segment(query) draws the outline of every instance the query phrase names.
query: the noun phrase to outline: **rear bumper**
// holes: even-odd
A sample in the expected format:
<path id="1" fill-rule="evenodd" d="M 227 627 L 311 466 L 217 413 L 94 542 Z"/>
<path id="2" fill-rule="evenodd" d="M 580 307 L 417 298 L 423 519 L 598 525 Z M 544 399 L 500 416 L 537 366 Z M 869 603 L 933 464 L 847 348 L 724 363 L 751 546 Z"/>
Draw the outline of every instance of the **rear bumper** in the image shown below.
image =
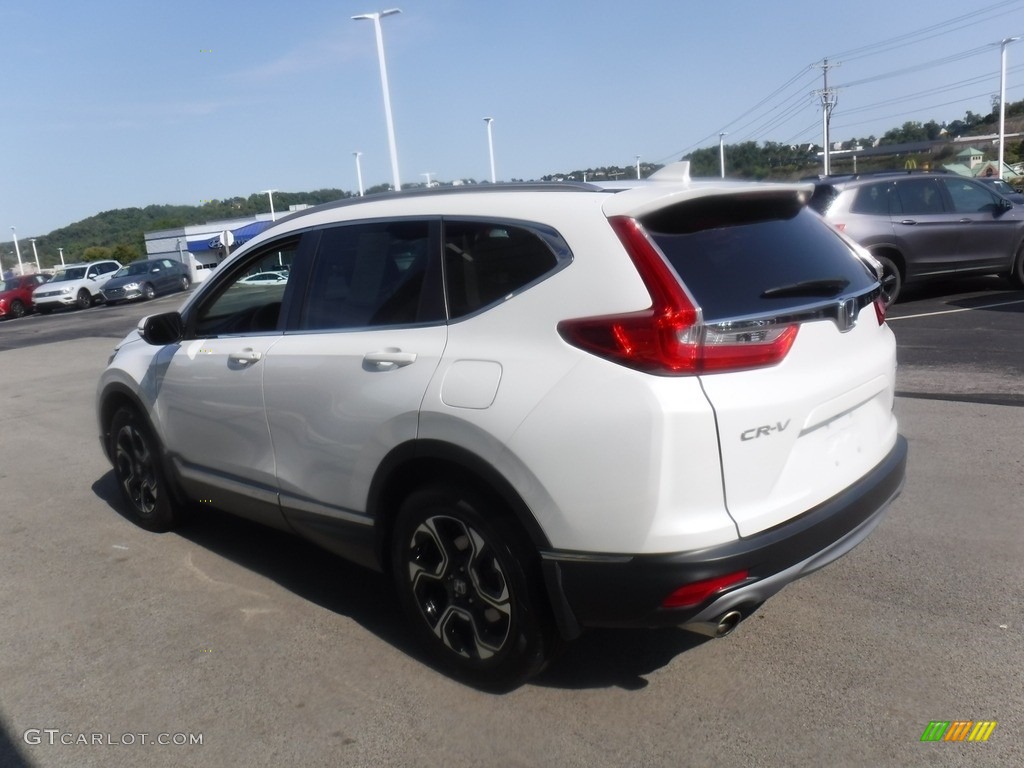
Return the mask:
<path id="1" fill-rule="evenodd" d="M 654 555 L 599 554 L 552 551 L 541 553 L 546 584 L 561 632 L 573 638 L 586 626 L 645 626 L 684 625 L 710 621 L 733 609 L 746 615 L 789 583 L 838 559 L 864 540 L 881 519 L 888 504 L 900 493 L 904 482 L 907 452 L 907 441 L 900 435 L 892 451 L 868 474 L 836 496 L 780 526 L 722 545 L 695 551 Z M 661 607 L 664 599 L 680 586 L 743 570 L 750 572 L 747 580 L 692 607 L 667 609 Z"/>

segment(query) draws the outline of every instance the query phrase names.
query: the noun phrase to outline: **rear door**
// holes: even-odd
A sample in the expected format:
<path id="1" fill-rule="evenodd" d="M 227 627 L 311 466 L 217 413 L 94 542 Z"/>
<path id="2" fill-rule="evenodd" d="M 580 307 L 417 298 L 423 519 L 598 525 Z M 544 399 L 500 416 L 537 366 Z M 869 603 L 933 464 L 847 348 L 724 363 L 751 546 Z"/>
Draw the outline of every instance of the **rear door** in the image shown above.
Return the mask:
<path id="1" fill-rule="evenodd" d="M 960 259 L 961 216 L 952 209 L 940 179 L 922 176 L 900 179 L 894 182 L 897 196 L 898 211 L 895 205 L 892 215 L 895 239 L 906 260 L 907 278 L 953 272 L 959 267 Z"/>
<path id="2" fill-rule="evenodd" d="M 699 200 L 645 216 L 641 220 L 702 311 L 707 344 L 718 338 L 734 343 L 755 342 L 759 335 L 791 324 L 798 328 L 791 350 L 780 363 L 747 370 L 700 375 L 701 386 L 715 413 L 727 507 L 742 536 L 754 534 L 802 513 L 842 491 L 886 457 L 896 440 L 896 424 L 892 413 L 895 373 L 895 340 L 873 304 L 878 286 L 875 276 L 837 233 L 800 204 L 757 197 L 730 196 Z"/>

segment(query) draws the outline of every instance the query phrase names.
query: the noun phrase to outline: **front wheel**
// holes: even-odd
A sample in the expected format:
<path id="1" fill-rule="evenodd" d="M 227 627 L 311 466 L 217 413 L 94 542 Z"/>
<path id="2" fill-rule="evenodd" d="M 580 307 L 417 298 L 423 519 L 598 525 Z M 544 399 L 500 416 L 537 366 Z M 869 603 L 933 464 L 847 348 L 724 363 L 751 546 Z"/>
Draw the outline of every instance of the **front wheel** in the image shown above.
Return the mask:
<path id="1" fill-rule="evenodd" d="M 10 312 L 14 318 L 19 318 L 25 315 L 26 311 L 24 303 L 20 299 L 16 299 L 11 303 Z"/>
<path id="2" fill-rule="evenodd" d="M 86 309 L 92 306 L 92 298 L 89 292 L 82 288 L 78 293 L 76 299 L 76 306 L 80 309 Z"/>
<path id="3" fill-rule="evenodd" d="M 142 295 L 145 300 L 150 300 L 154 298 L 156 294 L 155 290 L 152 284 L 148 283 L 144 283 L 141 288 Z"/>
<path id="4" fill-rule="evenodd" d="M 179 521 L 161 465 L 159 445 L 148 425 L 134 408 L 124 407 L 116 412 L 110 424 L 110 454 L 113 458 L 115 476 L 130 517 L 137 525 L 148 530 L 160 532 L 172 529 Z"/>
<path id="5" fill-rule="evenodd" d="M 515 687 L 540 670 L 551 653 L 555 640 L 542 596 L 539 571 L 523 538 L 495 505 L 477 494 L 456 486 L 432 486 L 412 493 L 400 507 L 392 542 L 392 571 L 401 601 L 416 638 L 444 672 L 484 689 L 503 690 Z"/>

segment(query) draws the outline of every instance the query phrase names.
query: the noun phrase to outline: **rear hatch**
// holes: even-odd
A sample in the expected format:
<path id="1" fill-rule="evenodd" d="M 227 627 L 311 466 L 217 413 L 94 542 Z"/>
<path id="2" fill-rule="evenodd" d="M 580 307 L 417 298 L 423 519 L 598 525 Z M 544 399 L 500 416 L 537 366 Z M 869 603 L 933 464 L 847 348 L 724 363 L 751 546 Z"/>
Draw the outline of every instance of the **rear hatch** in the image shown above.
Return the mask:
<path id="1" fill-rule="evenodd" d="M 875 272 L 805 204 L 807 187 L 781 186 L 721 188 L 713 193 L 688 199 L 666 195 L 661 206 L 647 198 L 630 216 L 625 193 L 610 207 L 628 214 L 611 219 L 617 229 L 630 218 L 671 265 L 699 325 L 694 370 L 716 415 L 727 508 L 742 537 L 776 526 L 840 493 L 878 464 L 896 443 L 896 423 L 892 411 L 895 380 L 895 340 L 884 319 Z"/>

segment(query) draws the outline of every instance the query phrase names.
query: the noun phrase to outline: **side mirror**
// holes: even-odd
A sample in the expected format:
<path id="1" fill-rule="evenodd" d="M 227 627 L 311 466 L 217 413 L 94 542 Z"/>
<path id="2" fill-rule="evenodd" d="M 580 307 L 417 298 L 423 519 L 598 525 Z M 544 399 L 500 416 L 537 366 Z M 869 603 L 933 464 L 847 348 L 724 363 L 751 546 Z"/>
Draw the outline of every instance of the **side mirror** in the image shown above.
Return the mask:
<path id="1" fill-rule="evenodd" d="M 1011 210 L 1014 208 L 1013 202 L 1005 198 L 1001 198 L 999 205 L 1000 211 L 1003 212 Z"/>
<path id="2" fill-rule="evenodd" d="M 183 338 L 184 327 L 181 315 L 176 311 L 143 317 L 138 326 L 138 331 L 143 340 L 152 345 L 161 346 L 178 342 Z"/>

